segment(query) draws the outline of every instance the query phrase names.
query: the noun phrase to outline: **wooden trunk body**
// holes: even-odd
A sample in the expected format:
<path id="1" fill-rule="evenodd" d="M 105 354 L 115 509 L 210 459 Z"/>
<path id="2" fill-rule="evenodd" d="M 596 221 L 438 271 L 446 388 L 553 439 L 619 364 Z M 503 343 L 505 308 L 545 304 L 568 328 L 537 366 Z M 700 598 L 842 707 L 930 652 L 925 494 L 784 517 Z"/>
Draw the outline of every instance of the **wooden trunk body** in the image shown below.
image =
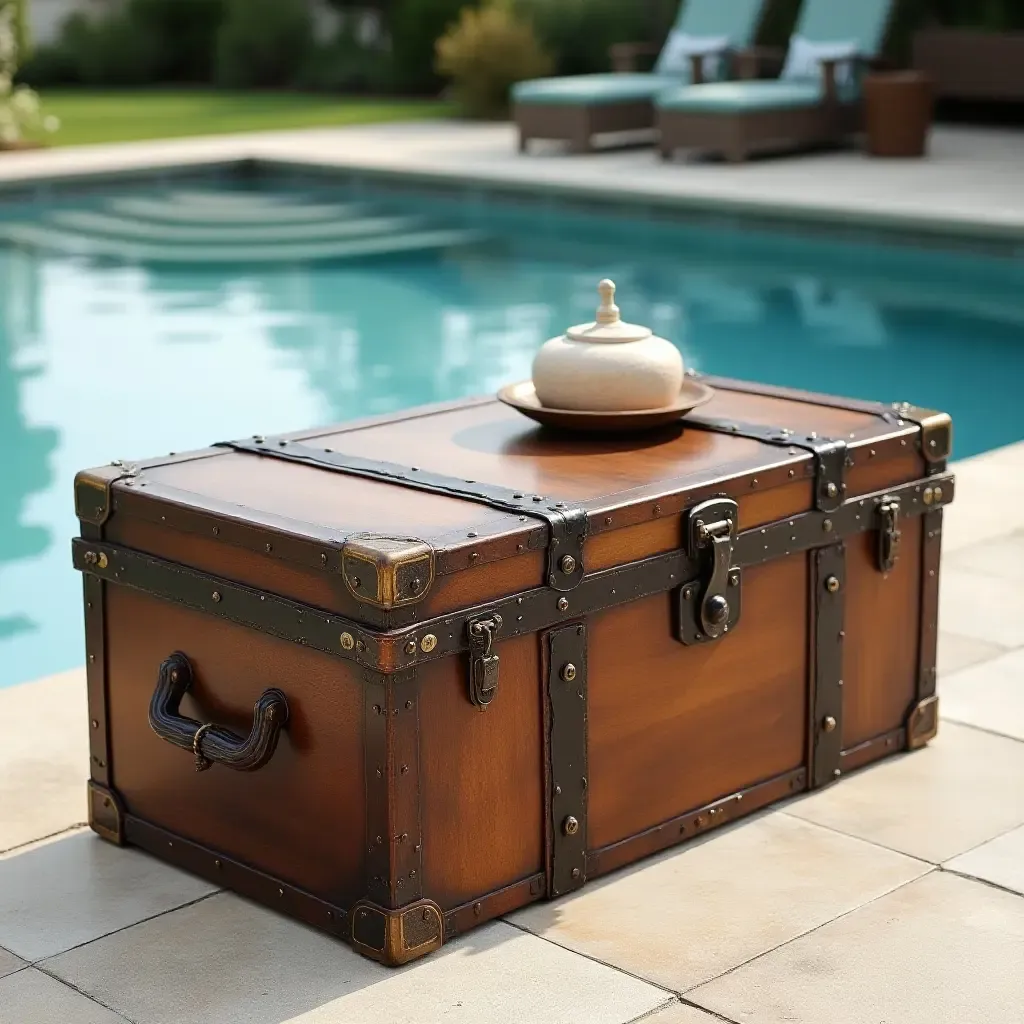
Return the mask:
<path id="1" fill-rule="evenodd" d="M 92 751 L 91 824 L 106 839 L 131 844 L 343 938 L 386 964 L 412 960 L 469 928 L 535 900 L 565 894 L 601 874 L 899 750 L 926 743 L 936 728 L 935 657 L 941 508 L 952 499 L 949 417 L 909 406 L 887 407 L 712 379 L 716 397 L 683 426 L 620 439 L 550 434 L 495 401 L 474 401 L 78 474 L 75 499 L 83 530 L 73 554 L 84 575 Z"/>

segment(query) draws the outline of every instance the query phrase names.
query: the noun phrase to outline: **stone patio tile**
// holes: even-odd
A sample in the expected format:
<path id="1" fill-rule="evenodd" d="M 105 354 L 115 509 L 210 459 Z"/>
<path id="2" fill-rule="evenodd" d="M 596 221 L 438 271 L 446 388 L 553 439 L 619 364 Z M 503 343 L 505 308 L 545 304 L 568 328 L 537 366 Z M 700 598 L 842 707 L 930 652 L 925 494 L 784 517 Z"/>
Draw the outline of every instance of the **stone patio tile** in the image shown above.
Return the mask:
<path id="1" fill-rule="evenodd" d="M 37 961 L 216 892 L 216 888 L 184 872 L 165 866 L 137 850 L 116 848 L 83 830 L 14 851 L 0 858 L 0 944 L 28 961 Z"/>
<path id="2" fill-rule="evenodd" d="M 89 774 L 88 717 L 84 669 L 64 673 L 36 682 L 0 689 L 0 809 L 0 852 L 54 834 L 86 820 L 86 780 Z"/>
<path id="3" fill-rule="evenodd" d="M 1007 648 L 997 644 L 968 637 L 949 631 L 941 631 L 939 635 L 937 666 L 940 680 L 967 667 L 987 661 L 1006 652 Z"/>
<path id="4" fill-rule="evenodd" d="M 941 724 L 938 736 L 926 747 L 866 769 L 836 785 L 792 802 L 784 812 L 931 862 L 942 863 L 1024 822 L 1024 743 L 946 721 Z"/>
<path id="5" fill-rule="evenodd" d="M 0 978 L 4 977 L 11 974 L 25 966 L 25 962 L 7 950 L 0 948 Z"/>
<path id="6" fill-rule="evenodd" d="M 125 1019 L 33 967 L 0 980 L 0 1024 L 125 1024 Z"/>
<path id="7" fill-rule="evenodd" d="M 1024 895 L 1024 826 L 1021 826 L 947 862 L 944 866 L 948 870 L 972 876 Z"/>
<path id="8" fill-rule="evenodd" d="M 940 579 L 939 628 L 1010 648 L 1024 647 L 1024 582 L 1004 579 L 975 571 L 943 566 Z"/>
<path id="9" fill-rule="evenodd" d="M 939 690 L 942 713 L 948 719 L 996 732 L 1024 741 L 1024 648 L 987 662 L 973 666 L 943 679 Z"/>
<path id="10" fill-rule="evenodd" d="M 960 549 L 952 552 L 944 561 L 943 565 L 1013 581 L 1020 583 L 1024 572 L 1024 532 L 1019 531 L 1010 535 Z"/>
<path id="11" fill-rule="evenodd" d="M 934 1024 L 938 1023 L 1003 1024 L 1020 1019 L 1024 991 L 1024 900 L 969 880 L 937 872 L 904 887 L 689 994 L 691 1000 L 741 1024 L 787 1024 L 794 1021 L 836 1024 Z"/>
<path id="12" fill-rule="evenodd" d="M 110 936 L 47 961 L 45 968 L 140 1024 L 426 1024 L 457 1021 L 461 1024 L 623 1024 L 667 1004 L 669 993 L 574 954 L 498 921 L 465 935 L 429 957 L 397 970 L 385 968 L 355 954 L 343 943 L 224 892 L 209 899 Z"/>
<path id="13" fill-rule="evenodd" d="M 944 510 L 942 543 L 944 564 L 956 552 L 976 547 L 984 542 L 1005 537 L 1024 529 L 1024 442 L 1018 442 L 968 459 L 955 462 L 951 467 L 956 476 L 956 494 L 954 502 Z"/>
<path id="14" fill-rule="evenodd" d="M 534 905 L 513 915 L 511 921 L 548 939 L 677 992 L 683 992 L 883 894 L 928 870 L 922 863 L 780 814 L 774 813 L 622 871 L 556 903 Z"/>
<path id="15" fill-rule="evenodd" d="M 667 1007 L 654 1013 L 638 1019 L 630 1024 L 721 1024 L 721 1018 L 696 1007 L 674 1000 Z"/>

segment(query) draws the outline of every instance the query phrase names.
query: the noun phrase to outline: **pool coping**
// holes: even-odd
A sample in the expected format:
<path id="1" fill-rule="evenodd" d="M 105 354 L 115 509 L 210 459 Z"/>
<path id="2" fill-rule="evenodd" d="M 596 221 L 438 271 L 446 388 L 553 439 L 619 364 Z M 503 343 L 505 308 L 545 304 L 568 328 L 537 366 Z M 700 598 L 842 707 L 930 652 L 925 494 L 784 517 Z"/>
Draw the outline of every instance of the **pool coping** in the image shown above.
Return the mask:
<path id="1" fill-rule="evenodd" d="M 37 199 L 51 191 L 72 196 L 81 189 L 121 183 L 137 185 L 158 183 L 218 172 L 242 177 L 281 174 L 445 190 L 451 197 L 469 189 L 473 200 L 493 199 L 568 202 L 603 213 L 674 213 L 691 223 L 709 222 L 740 227 L 776 230 L 786 227 L 842 241 L 878 241 L 912 247 L 962 250 L 1011 259 L 1024 259 L 1024 220 L 990 218 L 837 205 L 823 202 L 796 203 L 764 196 L 748 198 L 722 195 L 691 195 L 661 190 L 647 182 L 639 186 L 560 181 L 541 178 L 526 179 L 496 167 L 492 173 L 454 169 L 400 168 L 333 155 L 294 157 L 252 151 L 257 142 L 266 145 L 268 140 L 249 138 L 243 142 L 217 137 L 203 140 L 214 150 L 222 149 L 228 140 L 231 152 L 208 153 L 168 152 L 142 155 L 111 145 L 110 159 L 122 158 L 120 166 L 25 168 L 0 168 L 0 203 L 6 203 L 12 195 L 28 191 Z"/>

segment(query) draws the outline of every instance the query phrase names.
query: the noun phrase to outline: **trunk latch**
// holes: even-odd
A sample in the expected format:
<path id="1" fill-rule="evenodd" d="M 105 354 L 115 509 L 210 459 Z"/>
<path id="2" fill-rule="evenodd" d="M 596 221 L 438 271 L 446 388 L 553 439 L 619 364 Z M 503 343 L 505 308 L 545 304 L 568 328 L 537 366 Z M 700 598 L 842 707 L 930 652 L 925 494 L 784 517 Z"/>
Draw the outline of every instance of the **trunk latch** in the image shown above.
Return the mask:
<path id="1" fill-rule="evenodd" d="M 470 660 L 469 698 L 473 705 L 483 710 L 493 701 L 497 690 L 499 674 L 499 655 L 493 651 L 494 641 L 501 628 L 502 620 L 500 615 L 494 613 L 469 620 L 467 627 L 468 639 L 470 650 Z"/>
<path id="2" fill-rule="evenodd" d="M 896 497 L 884 496 L 878 507 L 879 524 L 878 531 L 878 567 L 881 572 L 889 572 L 894 568 L 898 556 L 901 538 L 901 532 L 899 528 L 900 499 Z"/>
<path id="3" fill-rule="evenodd" d="M 731 499 L 719 498 L 705 501 L 691 510 L 687 519 L 688 553 L 691 559 L 701 567 L 702 580 L 684 584 L 679 591 L 679 640 L 685 644 L 695 644 L 717 639 L 735 627 L 740 615 L 741 569 L 731 564 L 738 523 L 738 504 Z"/>

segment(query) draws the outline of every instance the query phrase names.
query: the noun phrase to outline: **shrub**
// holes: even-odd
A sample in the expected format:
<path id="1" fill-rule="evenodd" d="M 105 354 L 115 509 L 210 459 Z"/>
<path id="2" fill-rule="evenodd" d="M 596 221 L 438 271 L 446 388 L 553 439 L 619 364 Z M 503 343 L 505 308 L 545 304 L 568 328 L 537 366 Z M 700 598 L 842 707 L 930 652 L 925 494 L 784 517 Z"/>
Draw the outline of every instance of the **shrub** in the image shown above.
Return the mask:
<path id="1" fill-rule="evenodd" d="M 530 23 L 515 14 L 508 0 L 494 0 L 481 10 L 463 9 L 459 22 L 437 42 L 437 70 L 452 80 L 452 93 L 463 112 L 470 116 L 499 116 L 507 113 L 510 87 L 521 80 L 543 76 L 553 69 L 553 61 L 541 47 Z"/>
<path id="2" fill-rule="evenodd" d="M 140 33 L 158 44 L 154 57 L 152 72 L 155 80 L 162 82 L 209 82 L 212 78 L 217 33 L 226 16 L 226 0 L 129 0 L 127 15 Z"/>
<path id="3" fill-rule="evenodd" d="M 58 126 L 56 119 L 43 117 L 38 96 L 32 89 L 23 84 L 14 85 L 14 80 L 18 70 L 21 53 L 21 46 L 26 37 L 18 28 L 18 5 L 8 0 L 0 0 L 0 146 L 16 146 L 23 141 L 26 132 L 54 131 Z"/>
<path id="4" fill-rule="evenodd" d="M 463 8 L 479 6 L 479 0 L 395 0 L 388 19 L 391 37 L 396 89 L 410 93 L 436 93 L 442 85 L 442 80 L 435 71 L 435 48 L 438 40 L 459 17 Z"/>
<path id="5" fill-rule="evenodd" d="M 216 80 L 219 85 L 236 88 L 285 86 L 294 83 L 313 46 L 313 30 L 309 7 L 306 0 L 227 0 L 227 15 L 218 32 L 216 50 Z"/>

